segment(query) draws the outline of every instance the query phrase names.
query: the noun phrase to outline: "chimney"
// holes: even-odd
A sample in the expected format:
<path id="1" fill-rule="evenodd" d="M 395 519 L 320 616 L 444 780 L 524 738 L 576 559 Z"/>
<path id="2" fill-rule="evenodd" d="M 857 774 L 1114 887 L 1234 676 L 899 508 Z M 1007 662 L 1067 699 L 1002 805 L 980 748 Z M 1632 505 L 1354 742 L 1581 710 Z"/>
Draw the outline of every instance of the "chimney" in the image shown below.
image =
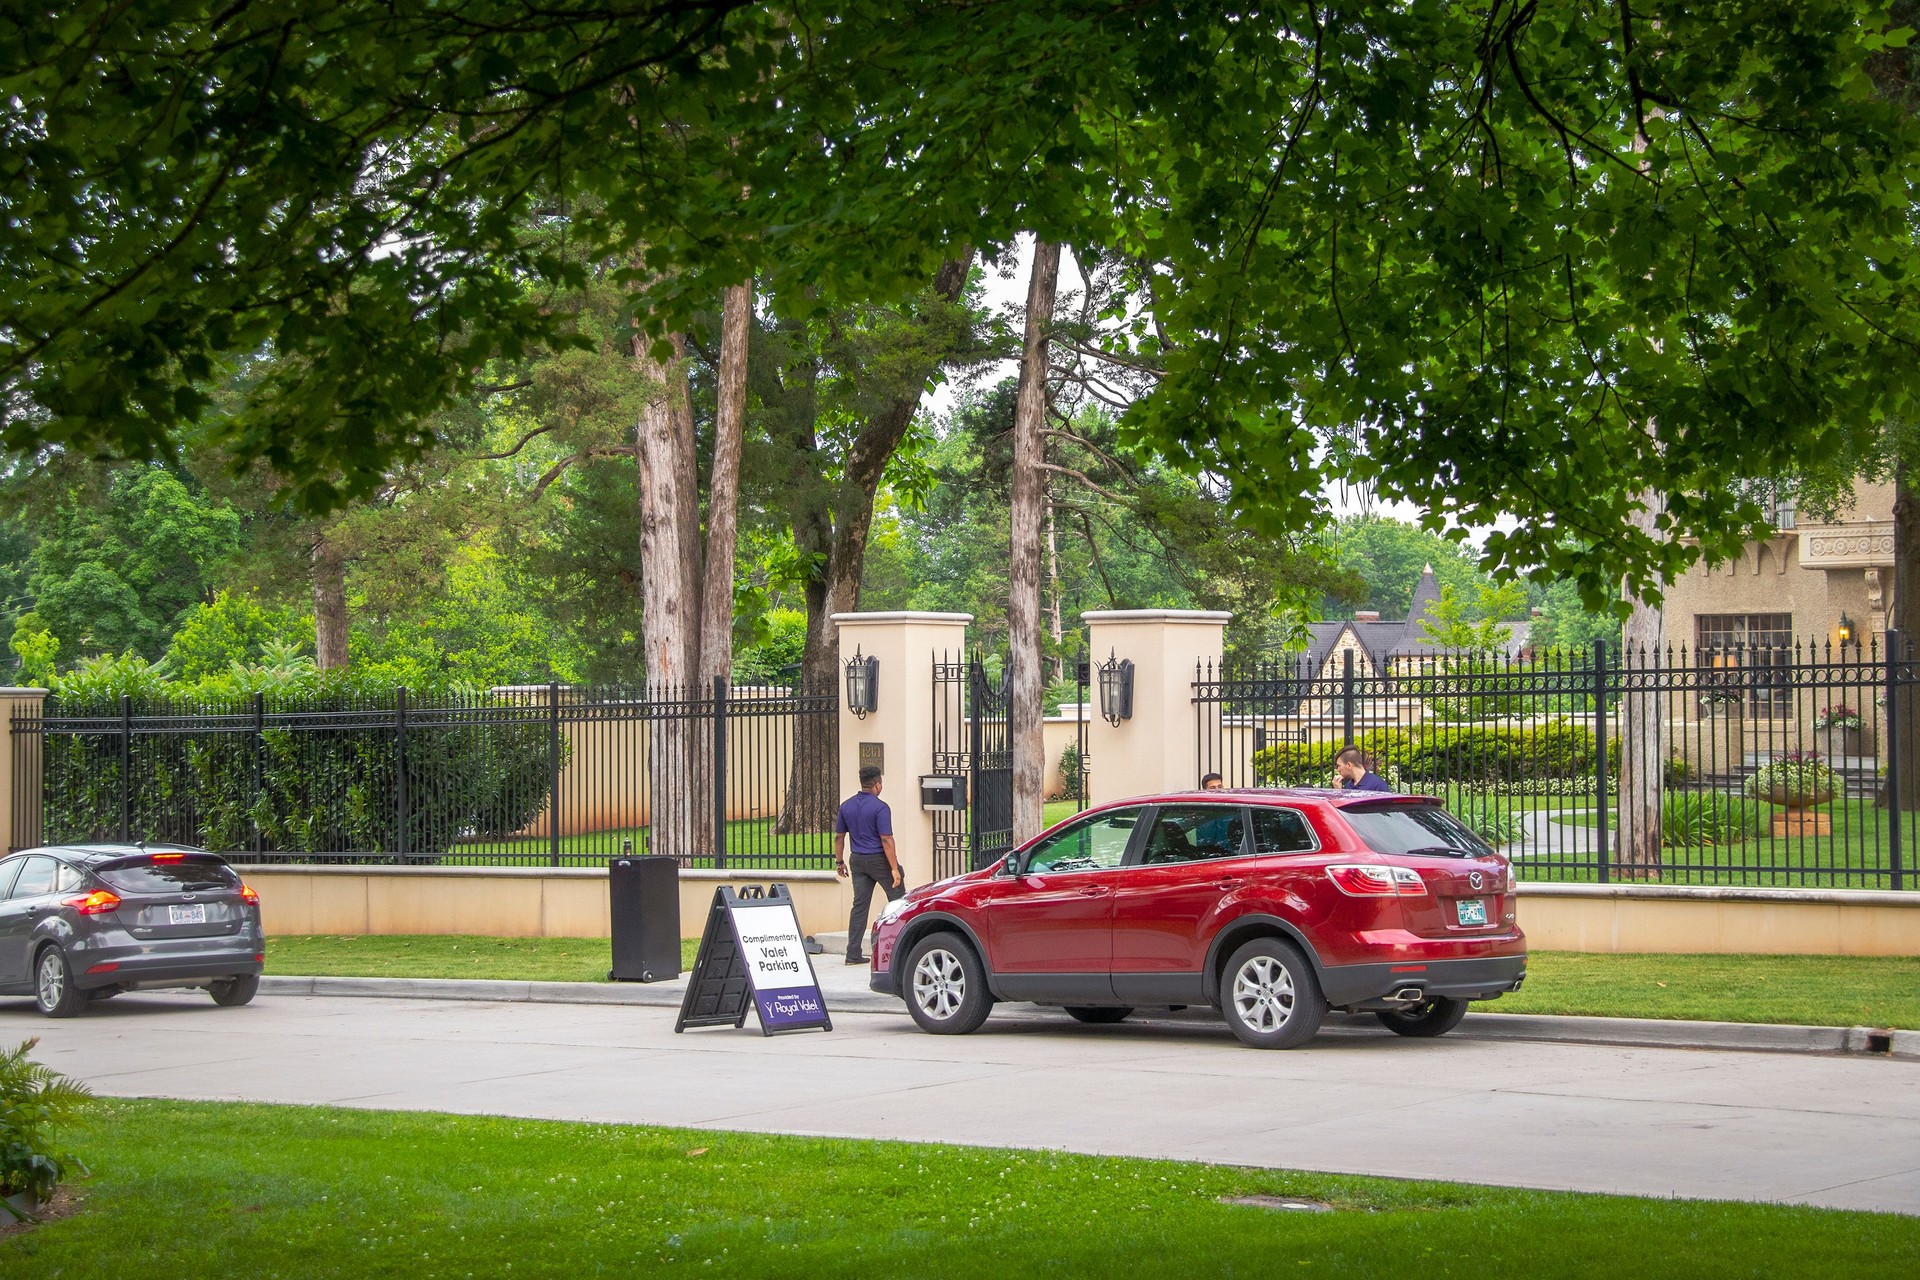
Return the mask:
<path id="1" fill-rule="evenodd" d="M 1355 612 L 1354 617 L 1355 622 L 1379 622 L 1381 613 L 1377 610 L 1360 610 Z"/>

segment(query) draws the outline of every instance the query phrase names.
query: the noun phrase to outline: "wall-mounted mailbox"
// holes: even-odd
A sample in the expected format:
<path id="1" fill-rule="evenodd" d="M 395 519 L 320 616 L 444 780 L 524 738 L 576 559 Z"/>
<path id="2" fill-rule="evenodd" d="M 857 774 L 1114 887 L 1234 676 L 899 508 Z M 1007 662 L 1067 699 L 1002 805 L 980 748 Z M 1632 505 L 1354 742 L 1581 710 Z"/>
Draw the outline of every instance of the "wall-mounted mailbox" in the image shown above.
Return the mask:
<path id="1" fill-rule="evenodd" d="M 967 809 L 967 777 L 962 776 L 920 776 L 921 806 L 923 810 L 940 811 L 955 811 Z"/>

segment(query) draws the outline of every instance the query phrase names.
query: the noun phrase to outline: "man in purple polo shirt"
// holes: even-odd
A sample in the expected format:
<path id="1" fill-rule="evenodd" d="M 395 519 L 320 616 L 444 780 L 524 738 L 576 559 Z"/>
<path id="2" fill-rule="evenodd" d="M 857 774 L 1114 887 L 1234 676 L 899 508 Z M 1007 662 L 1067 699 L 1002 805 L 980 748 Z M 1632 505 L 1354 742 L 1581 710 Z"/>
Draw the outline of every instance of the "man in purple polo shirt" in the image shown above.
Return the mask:
<path id="1" fill-rule="evenodd" d="M 903 879 L 897 856 L 889 806 L 879 798 L 883 777 L 880 768 L 869 765 L 860 769 L 861 790 L 840 805 L 835 826 L 835 854 L 837 874 L 843 879 L 849 876 L 847 845 L 851 843 L 851 873 L 854 895 L 849 922 L 846 964 L 851 965 L 870 963 L 863 950 L 873 889 L 881 886 L 890 902 L 904 893 Z"/>

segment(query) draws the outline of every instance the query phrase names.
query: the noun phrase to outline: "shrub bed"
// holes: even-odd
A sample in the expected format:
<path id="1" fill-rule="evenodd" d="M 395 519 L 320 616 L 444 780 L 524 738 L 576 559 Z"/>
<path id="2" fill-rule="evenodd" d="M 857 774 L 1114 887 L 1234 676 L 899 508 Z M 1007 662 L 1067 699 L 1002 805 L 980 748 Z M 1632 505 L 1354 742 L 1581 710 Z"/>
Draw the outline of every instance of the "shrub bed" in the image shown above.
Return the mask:
<path id="1" fill-rule="evenodd" d="M 396 702 L 335 695 L 264 701 L 265 715 L 288 717 L 255 732 L 251 701 L 222 704 L 139 703 L 134 706 L 135 730 L 127 753 L 126 804 L 129 830 L 135 837 L 181 841 L 213 850 L 288 853 L 364 851 L 374 856 L 432 860 L 462 839 L 498 838 L 527 827 L 546 807 L 550 786 L 549 727 L 503 699 L 468 695 L 411 705 L 404 740 L 395 723 Z M 122 762 L 118 699 L 57 697 L 47 701 L 49 725 L 43 762 L 46 840 L 117 840 L 121 830 Z"/>

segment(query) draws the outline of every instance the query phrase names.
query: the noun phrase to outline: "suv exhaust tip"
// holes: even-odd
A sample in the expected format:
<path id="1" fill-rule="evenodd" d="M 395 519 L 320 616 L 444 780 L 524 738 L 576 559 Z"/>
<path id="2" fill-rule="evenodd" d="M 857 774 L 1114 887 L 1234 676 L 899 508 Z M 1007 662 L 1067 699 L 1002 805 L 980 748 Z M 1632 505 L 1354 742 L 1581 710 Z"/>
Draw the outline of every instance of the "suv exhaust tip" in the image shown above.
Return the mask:
<path id="1" fill-rule="evenodd" d="M 1424 989 L 1418 986 L 1407 986 L 1395 990 L 1383 997 L 1384 1000 L 1397 1003 L 1419 1003 L 1424 1000 Z"/>

